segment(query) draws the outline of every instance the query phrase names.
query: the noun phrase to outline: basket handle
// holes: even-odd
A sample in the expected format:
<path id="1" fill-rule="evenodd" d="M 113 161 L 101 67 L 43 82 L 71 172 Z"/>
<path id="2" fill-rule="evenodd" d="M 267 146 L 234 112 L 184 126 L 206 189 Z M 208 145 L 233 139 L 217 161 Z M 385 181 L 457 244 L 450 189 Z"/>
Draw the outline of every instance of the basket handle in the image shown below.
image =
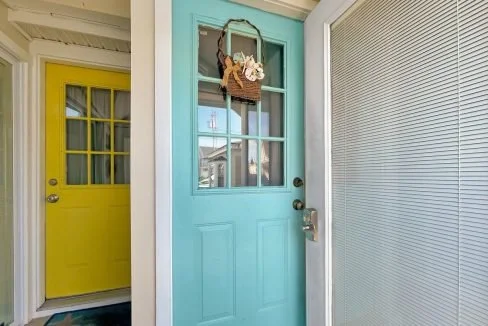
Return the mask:
<path id="1" fill-rule="evenodd" d="M 254 29 L 255 29 L 261 42 L 261 55 L 262 59 L 261 61 L 264 65 L 264 58 L 265 60 L 264 51 L 264 41 L 260 31 L 256 26 L 249 21 L 245 19 L 229 19 L 222 29 L 218 41 L 218 49 L 217 56 L 221 63 L 225 65 L 225 54 L 223 49 L 222 48 L 224 38 L 226 34 L 226 31 L 230 23 L 244 23 L 250 26 Z"/>

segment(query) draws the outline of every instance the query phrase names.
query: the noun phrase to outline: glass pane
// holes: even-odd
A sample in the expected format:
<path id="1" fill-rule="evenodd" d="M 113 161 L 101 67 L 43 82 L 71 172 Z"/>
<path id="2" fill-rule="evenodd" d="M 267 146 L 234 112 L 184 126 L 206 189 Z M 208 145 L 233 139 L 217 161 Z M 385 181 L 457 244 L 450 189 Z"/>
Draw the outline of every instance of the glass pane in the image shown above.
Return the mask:
<path id="1" fill-rule="evenodd" d="M 227 167 L 227 138 L 207 137 L 198 137 L 199 151 L 198 155 L 199 159 L 199 188 L 206 188 L 225 187 L 226 183 L 227 175 L 226 171 Z"/>
<path id="2" fill-rule="evenodd" d="M 111 98 L 110 100 L 111 93 L 109 89 L 91 88 L 91 118 L 99 118 L 110 119 L 111 114 L 110 113 L 111 107 L 110 102 L 111 104 Z"/>
<path id="3" fill-rule="evenodd" d="M 78 86 L 66 85 L 66 106 L 65 111 L 66 117 L 87 117 L 87 91 L 86 87 Z"/>
<path id="4" fill-rule="evenodd" d="M 226 103 L 222 94 L 219 90 L 219 86 L 220 85 L 206 82 L 199 82 L 198 105 L 198 132 L 221 133 L 227 133 Z"/>
<path id="5" fill-rule="evenodd" d="M 97 121 L 91 121 L 91 135 L 92 133 L 91 140 L 92 145 L 91 147 L 93 151 L 110 151 L 111 148 L 110 143 L 110 123 Z"/>
<path id="6" fill-rule="evenodd" d="M 66 120 L 66 146 L 67 150 L 87 150 L 87 122 L 78 120 Z"/>
<path id="7" fill-rule="evenodd" d="M 262 141 L 261 158 L 261 184 L 264 186 L 284 186 L 284 149 L 283 142 L 276 142 Z"/>
<path id="8" fill-rule="evenodd" d="M 265 73 L 265 77 L 263 80 L 263 85 L 279 88 L 283 88 L 284 86 L 283 80 L 284 72 L 284 54 L 283 46 L 281 45 L 265 42 L 265 49 L 264 53 L 265 57 L 265 65 L 264 69 Z"/>
<path id="9" fill-rule="evenodd" d="M 83 185 L 87 184 L 87 171 L 88 173 L 87 164 L 87 156 L 79 154 L 67 154 L 66 167 L 66 179 L 68 185 Z"/>
<path id="10" fill-rule="evenodd" d="M 258 157 L 257 140 L 252 140 L 232 139 L 231 162 L 232 166 L 231 183 L 233 187 L 252 186 L 257 186 L 257 165 Z"/>
<path id="11" fill-rule="evenodd" d="M 101 155 L 93 154 L 91 157 L 92 162 L 91 163 L 92 165 L 91 172 L 92 170 L 91 181 L 92 184 L 110 184 L 111 182 L 110 176 L 111 164 L 110 159 L 110 155 Z"/>
<path id="12" fill-rule="evenodd" d="M 130 92 L 128 91 L 114 91 L 114 99 L 115 115 L 115 119 L 120 120 L 130 120 Z"/>
<path id="13" fill-rule="evenodd" d="M 114 146 L 115 148 L 115 152 L 129 152 L 130 150 L 130 125 L 127 123 L 115 123 L 114 127 L 115 135 L 115 142 Z"/>
<path id="14" fill-rule="evenodd" d="M 274 137 L 284 137 L 284 124 L 283 105 L 284 103 L 283 98 L 283 94 L 279 93 L 266 92 L 262 92 L 261 113 L 261 135 L 265 137 L 269 136 Z"/>
<path id="15" fill-rule="evenodd" d="M 130 156 L 128 155 L 116 155 L 115 157 L 114 166 L 115 180 L 115 184 L 130 184 Z"/>
<path id="16" fill-rule="evenodd" d="M 13 321 L 14 313 L 14 224 L 13 203 L 14 199 L 13 158 L 13 118 L 12 91 L 13 87 L 12 74 L 12 65 L 0 59 L 0 132 L 1 136 L 0 151 L 0 324 L 10 325 Z"/>
<path id="17" fill-rule="evenodd" d="M 236 101 L 231 103 L 231 133 L 238 135 L 258 135 L 257 126 L 257 112 L 256 105 L 238 102 Z"/>
<path id="18" fill-rule="evenodd" d="M 199 26 L 199 48 L 198 71 L 200 75 L 216 78 L 220 78 L 217 61 L 217 56 L 216 56 L 218 40 L 220 34 L 220 30 L 218 30 L 203 26 Z M 226 46 L 226 42 L 224 37 L 223 48 L 225 52 Z"/>
<path id="19" fill-rule="evenodd" d="M 256 61 L 263 61 L 257 57 L 257 45 L 256 38 L 247 37 L 235 34 L 233 34 L 231 38 L 231 55 L 242 52 L 245 56 L 253 56 Z"/>

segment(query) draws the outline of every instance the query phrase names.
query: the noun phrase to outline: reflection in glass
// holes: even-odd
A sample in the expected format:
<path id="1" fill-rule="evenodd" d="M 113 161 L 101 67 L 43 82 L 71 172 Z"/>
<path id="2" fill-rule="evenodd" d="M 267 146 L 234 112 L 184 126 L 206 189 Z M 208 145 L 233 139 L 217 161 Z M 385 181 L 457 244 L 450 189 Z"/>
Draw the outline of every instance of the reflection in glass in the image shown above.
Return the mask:
<path id="1" fill-rule="evenodd" d="M 67 150 L 87 150 L 87 122 L 80 120 L 66 120 L 66 146 Z"/>
<path id="2" fill-rule="evenodd" d="M 227 175 L 226 171 L 227 167 L 227 138 L 210 137 L 198 137 L 198 155 L 199 159 L 198 170 L 199 180 L 198 189 L 209 188 L 226 187 L 227 181 Z"/>
<path id="3" fill-rule="evenodd" d="M 91 157 L 91 184 L 111 184 L 110 172 L 111 168 L 110 155 L 101 155 L 93 154 Z"/>
<path id="4" fill-rule="evenodd" d="M 251 38 L 236 34 L 232 34 L 231 39 L 231 54 L 243 52 L 247 56 L 253 56 L 257 62 L 263 61 L 257 57 L 257 45 L 256 38 Z"/>
<path id="5" fill-rule="evenodd" d="M 232 139 L 231 153 L 231 162 L 232 166 L 231 171 L 231 185 L 234 187 L 257 186 L 257 167 L 258 155 L 257 140 Z"/>
<path id="6" fill-rule="evenodd" d="M 115 123 L 114 126 L 115 138 L 114 142 L 115 152 L 129 152 L 130 150 L 130 125 L 127 123 Z"/>
<path id="7" fill-rule="evenodd" d="M 66 106 L 65 110 L 66 117 L 87 117 L 87 91 L 86 87 L 69 85 L 66 85 Z"/>
<path id="8" fill-rule="evenodd" d="M 87 165 L 87 156 L 78 154 L 67 154 L 66 159 L 66 183 L 69 185 L 83 185 L 87 184 L 87 179 L 88 181 L 87 174 L 88 170 Z"/>
<path id="9" fill-rule="evenodd" d="M 110 89 L 106 89 L 92 88 L 91 91 L 91 118 L 99 118 L 110 119 L 111 101 L 110 97 L 111 93 Z"/>
<path id="10" fill-rule="evenodd" d="M 284 153 L 283 142 L 279 142 L 263 141 L 261 151 L 261 184 L 264 186 L 284 186 L 284 159 L 283 161 Z"/>
<path id="11" fill-rule="evenodd" d="M 220 85 L 206 82 L 199 82 L 198 97 L 198 132 L 219 133 L 227 133 L 227 116 L 226 103 L 219 89 Z"/>
<path id="12" fill-rule="evenodd" d="M 284 86 L 283 82 L 284 70 L 284 55 L 283 46 L 273 43 L 265 42 L 265 51 L 264 51 L 266 58 L 266 74 L 263 80 L 263 85 L 279 88 L 283 88 Z"/>
<path id="13" fill-rule="evenodd" d="M 257 125 L 257 112 L 256 105 L 243 103 L 236 101 L 231 103 L 231 133 L 237 135 L 250 135 L 254 136 L 258 134 Z"/>
<path id="14" fill-rule="evenodd" d="M 118 120 L 130 120 L 130 92 L 128 91 L 120 91 L 116 90 L 115 92 L 114 90 L 114 101 L 115 119 Z"/>
<path id="15" fill-rule="evenodd" d="M 284 137 L 284 130 L 283 126 L 284 122 L 283 109 L 284 103 L 283 98 L 283 94 L 279 93 L 269 92 L 262 92 L 261 113 L 261 135 L 265 137 Z"/>
<path id="16" fill-rule="evenodd" d="M 111 148 L 110 143 L 110 123 L 97 121 L 91 121 L 91 143 L 92 143 L 91 147 L 93 151 L 110 151 Z"/>
<path id="17" fill-rule="evenodd" d="M 217 78 L 221 77 L 219 73 L 217 62 L 216 51 L 220 31 L 209 27 L 203 26 L 199 26 L 199 45 L 198 47 L 199 51 L 198 66 L 198 70 L 199 74 L 209 77 Z M 223 49 L 226 49 L 226 42 L 224 37 L 223 45 Z"/>
<path id="18" fill-rule="evenodd" d="M 130 156 L 128 155 L 115 155 L 114 162 L 114 164 L 115 184 L 130 184 Z"/>

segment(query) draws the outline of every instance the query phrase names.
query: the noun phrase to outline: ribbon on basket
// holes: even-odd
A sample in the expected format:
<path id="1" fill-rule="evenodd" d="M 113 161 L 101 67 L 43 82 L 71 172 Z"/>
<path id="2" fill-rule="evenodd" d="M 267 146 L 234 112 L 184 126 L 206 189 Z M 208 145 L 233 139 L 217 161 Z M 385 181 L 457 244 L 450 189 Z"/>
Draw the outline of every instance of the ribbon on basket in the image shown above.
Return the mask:
<path id="1" fill-rule="evenodd" d="M 235 80 L 242 89 L 244 87 L 242 82 L 238 74 L 241 70 L 240 63 L 234 64 L 232 60 L 228 55 L 225 59 L 225 61 L 226 67 L 224 71 L 221 83 L 221 86 L 226 87 L 228 84 L 229 78 L 231 73 L 232 73 Z"/>

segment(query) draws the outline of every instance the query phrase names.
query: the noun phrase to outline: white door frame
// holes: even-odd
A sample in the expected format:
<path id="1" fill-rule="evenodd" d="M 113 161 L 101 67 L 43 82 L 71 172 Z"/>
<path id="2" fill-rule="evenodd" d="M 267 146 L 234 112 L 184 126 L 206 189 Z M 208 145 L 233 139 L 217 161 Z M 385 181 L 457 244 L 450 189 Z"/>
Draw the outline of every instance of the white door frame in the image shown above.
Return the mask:
<path id="1" fill-rule="evenodd" d="M 0 32 L 0 57 L 12 65 L 13 74 L 12 78 L 13 86 L 13 158 L 14 162 L 25 162 L 23 154 L 27 138 L 25 137 L 24 132 L 26 124 L 25 117 L 27 109 L 28 88 L 27 71 L 28 53 L 19 46 L 10 38 L 2 32 Z M 25 305 L 23 305 L 23 301 L 26 296 L 25 288 L 24 267 L 25 249 L 22 242 L 25 232 L 22 223 L 22 218 L 25 213 L 25 207 L 23 201 L 23 195 L 25 191 L 27 178 L 22 164 L 14 164 L 13 169 L 13 222 L 14 228 L 13 232 L 14 252 L 14 320 L 13 325 L 19 325 L 25 320 Z"/>
<path id="2" fill-rule="evenodd" d="M 305 37 L 305 136 L 306 141 L 305 150 L 306 163 L 305 174 L 305 181 L 306 205 L 317 209 L 319 217 L 319 242 L 307 242 L 306 248 L 307 310 L 307 326 L 332 326 L 333 301 L 332 292 L 332 251 L 331 168 L 331 108 L 330 29 L 332 24 L 347 10 L 354 4 L 357 0 L 329 0 L 320 2 L 307 18 L 304 25 Z"/>
<path id="3" fill-rule="evenodd" d="M 30 175 L 30 181 L 23 198 L 25 199 L 27 213 L 23 219 L 24 228 L 30 236 L 23 237 L 23 244 L 26 249 L 24 253 L 27 258 L 25 267 L 28 289 L 26 303 L 28 307 L 28 319 L 37 318 L 51 315 L 56 312 L 88 308 L 100 305 L 100 303 L 84 304 L 62 308 L 37 311 L 45 301 L 45 195 L 45 123 L 45 114 L 44 73 L 46 62 L 54 62 L 94 68 L 101 68 L 120 71 L 130 71 L 130 54 L 65 44 L 57 42 L 38 40 L 33 40 L 30 45 L 30 55 L 31 63 L 29 72 L 31 91 L 31 109 L 26 113 L 25 120 L 27 121 L 24 135 L 28 140 L 24 149 L 25 175 Z M 103 301 L 108 304 L 128 301 L 128 297 Z"/>

